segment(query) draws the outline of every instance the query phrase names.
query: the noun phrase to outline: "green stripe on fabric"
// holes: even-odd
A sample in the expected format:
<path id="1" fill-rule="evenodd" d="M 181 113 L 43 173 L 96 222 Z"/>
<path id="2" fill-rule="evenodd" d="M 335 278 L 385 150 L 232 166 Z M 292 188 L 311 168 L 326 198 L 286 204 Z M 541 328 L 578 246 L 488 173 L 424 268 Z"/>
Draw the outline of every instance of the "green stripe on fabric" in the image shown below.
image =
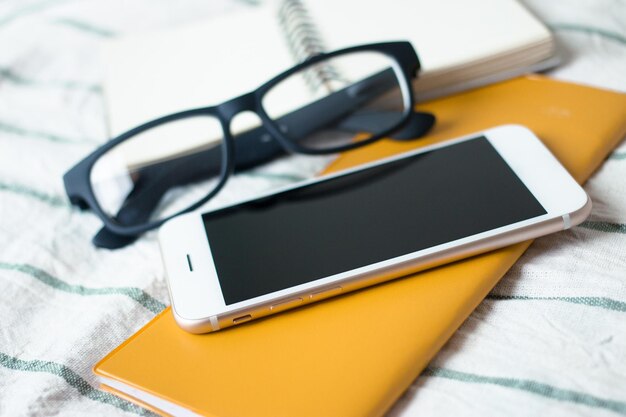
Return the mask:
<path id="1" fill-rule="evenodd" d="M 7 68 L 0 68 L 0 83 L 5 82 L 10 82 L 17 85 L 28 87 L 47 88 L 55 88 L 71 90 L 83 90 L 96 93 L 101 93 L 102 89 L 99 85 L 95 85 L 72 81 L 56 80 L 46 81 L 30 79 L 22 76 Z"/>
<path id="2" fill-rule="evenodd" d="M 626 312 L 626 302 L 616 300 L 604 297 L 563 297 L 549 296 L 545 297 L 537 296 L 526 296 L 506 295 L 490 294 L 485 298 L 493 300 L 532 300 L 555 301 L 560 301 L 589 306 L 594 307 L 598 307 L 610 310 L 622 312 Z"/>
<path id="3" fill-rule="evenodd" d="M 626 415 L 626 402 L 607 399 L 602 398 L 589 394 L 572 390 L 558 388 L 547 384 L 531 380 L 523 379 L 487 376 L 434 367 L 429 367 L 421 375 L 431 377 L 439 377 L 462 382 L 478 384 L 486 384 L 519 390 L 560 401 L 580 404 L 595 408 L 599 408 L 612 411 Z"/>
<path id="4" fill-rule="evenodd" d="M 63 198 L 45 193 L 19 184 L 12 184 L 4 183 L 0 182 L 0 191 L 4 191 L 30 197 L 38 200 L 48 204 L 54 207 L 70 207 L 69 202 Z"/>
<path id="5" fill-rule="evenodd" d="M 133 287 L 115 287 L 93 288 L 87 287 L 80 285 L 73 285 L 63 281 L 55 277 L 43 270 L 27 264 L 16 264 L 0 262 L 0 269 L 12 271 L 18 271 L 31 276 L 43 283 L 55 289 L 66 292 L 83 296 L 114 295 L 123 295 L 135 301 L 153 313 L 157 314 L 164 309 L 166 305 L 139 288 Z"/>
<path id="6" fill-rule="evenodd" d="M 90 140 L 73 139 L 51 133 L 34 130 L 30 130 L 17 126 L 3 122 L 0 122 L 0 131 L 20 136 L 46 140 L 51 142 L 60 143 L 85 144 L 91 144 L 96 143 L 96 141 Z"/>
<path id="7" fill-rule="evenodd" d="M 65 2 L 69 0 L 46 0 L 44 1 L 40 1 L 33 4 L 29 4 L 26 6 L 4 16 L 5 17 L 0 17 L 0 27 L 5 25 L 19 18 L 24 16 L 42 11 L 47 8 Z"/>
<path id="8" fill-rule="evenodd" d="M 250 172 L 245 172 L 238 174 L 241 175 L 246 176 L 254 178 L 260 178 L 274 180 L 279 180 L 291 182 L 297 182 L 306 180 L 307 178 L 296 174 L 286 173 L 274 173 L 264 172 L 252 171 Z"/>
<path id="9" fill-rule="evenodd" d="M 69 385 L 77 390 L 81 395 L 98 402 L 113 406 L 124 411 L 133 413 L 142 416 L 156 416 L 153 413 L 120 398 L 112 394 L 101 391 L 94 388 L 84 379 L 74 371 L 65 365 L 49 361 L 37 360 L 22 360 L 0 352 L 0 365 L 8 369 L 27 372 L 52 374 L 61 378 Z"/>
<path id="10" fill-rule="evenodd" d="M 548 25 L 552 30 L 559 31 L 567 31 L 578 32 L 592 35 L 596 35 L 601 37 L 615 41 L 624 45 L 626 45 L 626 37 L 618 33 L 606 30 L 606 29 L 583 25 L 578 24 L 564 23 L 555 23 Z"/>
<path id="11" fill-rule="evenodd" d="M 613 152 L 610 156 L 609 154 L 609 159 L 621 160 L 626 159 L 626 152 Z"/>
<path id="12" fill-rule="evenodd" d="M 10 81 L 17 84 L 23 84 L 28 85 L 32 82 L 18 75 L 14 72 L 11 70 L 7 68 L 0 68 L 0 77 L 2 77 L 2 79 L 6 81 Z"/>
<path id="13" fill-rule="evenodd" d="M 600 221 L 585 221 L 578 226 L 581 227 L 593 230 L 609 233 L 617 233 L 626 234 L 626 224 L 615 223 Z"/>
<path id="14" fill-rule="evenodd" d="M 86 22 L 70 18 L 60 18 L 53 21 L 53 23 L 58 24 L 74 29 L 101 37 L 107 38 L 115 36 L 114 32 L 108 29 L 102 28 Z"/>

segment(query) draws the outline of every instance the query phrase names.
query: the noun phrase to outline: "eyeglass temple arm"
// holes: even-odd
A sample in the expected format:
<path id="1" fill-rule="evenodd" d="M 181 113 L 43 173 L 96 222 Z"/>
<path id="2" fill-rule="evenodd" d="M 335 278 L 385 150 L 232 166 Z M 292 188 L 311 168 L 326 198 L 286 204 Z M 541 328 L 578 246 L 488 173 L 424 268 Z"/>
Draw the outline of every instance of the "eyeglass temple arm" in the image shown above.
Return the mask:
<path id="1" fill-rule="evenodd" d="M 118 212 L 115 219 L 121 223 L 134 224 L 148 221 L 152 213 L 165 193 L 171 186 L 168 179 L 168 172 L 164 170 L 141 178 L 135 183 L 132 191 L 126 198 L 123 205 Z M 118 249 L 134 242 L 140 235 L 124 235 L 115 233 L 103 226 L 92 239 L 92 243 L 97 247 L 109 249 Z"/>

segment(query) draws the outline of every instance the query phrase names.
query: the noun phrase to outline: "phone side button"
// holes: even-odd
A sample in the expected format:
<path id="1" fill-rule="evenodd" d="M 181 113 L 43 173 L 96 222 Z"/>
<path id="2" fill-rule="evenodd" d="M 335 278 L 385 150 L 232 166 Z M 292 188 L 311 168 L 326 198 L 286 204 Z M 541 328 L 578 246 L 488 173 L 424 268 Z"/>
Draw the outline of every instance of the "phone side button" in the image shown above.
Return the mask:
<path id="1" fill-rule="evenodd" d="M 252 319 L 252 317 L 249 313 L 248 315 L 246 315 L 239 317 L 233 319 L 233 324 L 237 324 L 248 321 Z"/>
<path id="2" fill-rule="evenodd" d="M 296 299 L 291 299 L 271 306 L 270 309 L 272 312 L 276 312 L 288 309 L 294 307 L 295 307 L 303 302 L 303 298 L 294 298 Z"/>
<path id="3" fill-rule="evenodd" d="M 339 294 L 343 291 L 342 287 L 338 286 L 333 288 L 321 291 L 315 292 L 309 295 L 309 299 L 312 301 L 316 301 L 334 296 L 335 296 Z"/>

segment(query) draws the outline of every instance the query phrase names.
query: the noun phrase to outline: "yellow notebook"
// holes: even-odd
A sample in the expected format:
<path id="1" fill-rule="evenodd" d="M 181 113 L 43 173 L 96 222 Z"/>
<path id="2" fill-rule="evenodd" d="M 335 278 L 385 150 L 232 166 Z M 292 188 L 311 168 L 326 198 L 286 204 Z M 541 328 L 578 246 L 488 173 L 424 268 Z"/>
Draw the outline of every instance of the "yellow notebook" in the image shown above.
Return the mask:
<path id="1" fill-rule="evenodd" d="M 95 366 L 94 372 L 102 378 L 103 388 L 163 413 L 178 414 L 182 408 L 199 415 L 220 417 L 233 416 L 279 417 L 284 416 L 341 417 L 382 415 L 421 372 L 430 360 L 531 243 L 526 242 L 326 301 L 222 331 L 203 335 L 192 335 L 178 328 L 168 308 Z M 435 130 L 425 140 L 414 142 L 384 141 L 341 156 L 329 169 L 337 170 L 420 146 L 508 123 L 519 123 L 527 126 L 537 134 L 578 181 L 583 182 L 599 166 L 610 151 L 626 133 L 626 95 L 532 76 L 520 78 L 422 104 L 417 107 L 436 113 L 438 120 Z"/>

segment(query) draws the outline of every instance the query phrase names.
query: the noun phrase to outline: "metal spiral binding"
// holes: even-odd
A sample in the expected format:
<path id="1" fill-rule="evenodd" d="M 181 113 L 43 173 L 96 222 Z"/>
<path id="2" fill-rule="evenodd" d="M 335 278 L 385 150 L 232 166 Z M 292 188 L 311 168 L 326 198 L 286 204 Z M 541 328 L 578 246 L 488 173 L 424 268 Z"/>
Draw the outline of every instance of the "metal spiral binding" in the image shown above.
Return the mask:
<path id="1" fill-rule="evenodd" d="M 301 0 L 282 0 L 277 12 L 279 25 L 283 33 L 290 53 L 296 62 L 302 62 L 314 56 L 326 51 L 326 47 L 318 29 L 305 6 Z M 337 69 L 327 62 L 308 67 L 303 73 L 306 83 L 314 94 L 321 86 L 330 92 L 334 91 L 333 82 L 343 80 Z"/>

